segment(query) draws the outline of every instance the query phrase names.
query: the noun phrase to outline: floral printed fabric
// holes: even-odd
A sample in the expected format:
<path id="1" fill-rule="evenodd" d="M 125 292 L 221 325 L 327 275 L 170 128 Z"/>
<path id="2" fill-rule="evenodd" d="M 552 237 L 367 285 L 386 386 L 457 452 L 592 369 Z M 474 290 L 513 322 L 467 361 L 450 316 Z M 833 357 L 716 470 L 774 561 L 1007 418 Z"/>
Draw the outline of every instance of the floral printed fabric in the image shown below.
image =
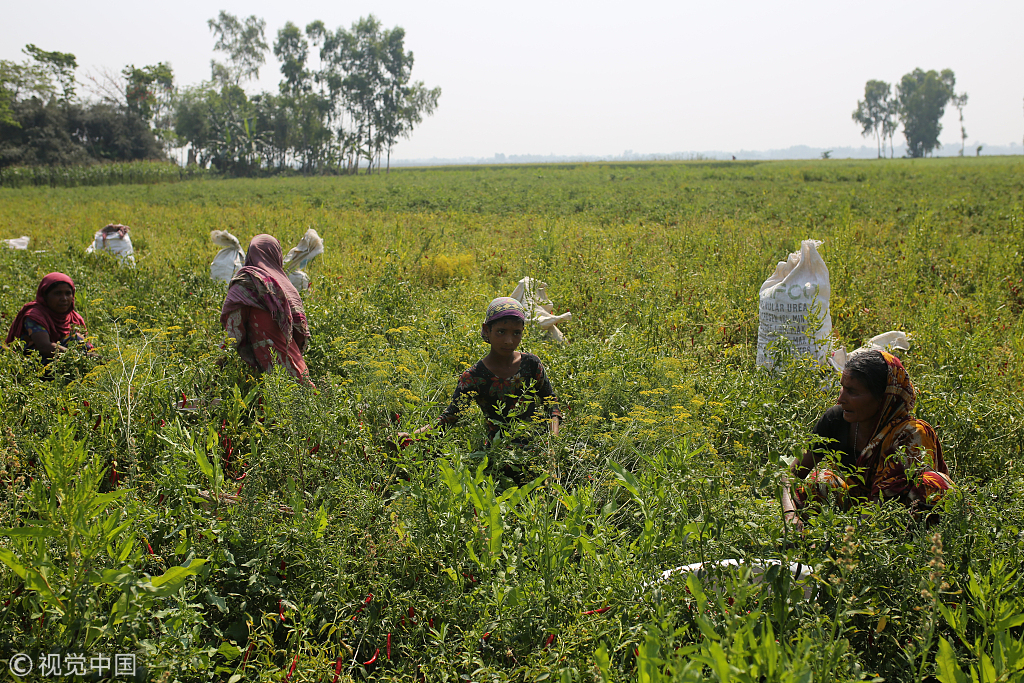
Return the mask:
<path id="1" fill-rule="evenodd" d="M 915 389 L 900 360 L 887 352 L 880 352 L 888 365 L 888 379 L 877 428 L 866 447 L 856 454 L 856 473 L 843 480 L 826 467 L 818 466 L 808 479 L 810 487 L 796 486 L 798 498 L 803 502 L 810 496 L 818 499 L 827 494 L 826 489 L 856 498 L 874 500 L 897 498 L 908 504 L 917 501 L 925 507 L 934 506 L 954 485 L 942 455 L 942 448 L 934 429 L 926 422 L 910 415 L 915 403 Z M 831 485 L 836 478 L 842 482 L 841 486 Z"/>
<path id="2" fill-rule="evenodd" d="M 488 369 L 482 360 L 465 370 L 459 379 L 450 404 L 442 413 L 439 419 L 440 425 L 454 425 L 461 419 L 467 409 L 470 400 L 474 400 L 480 407 L 486 419 L 488 445 L 512 421 L 531 423 L 544 419 L 537 415 L 538 408 L 543 408 L 548 417 L 562 415 L 557 403 L 557 398 L 541 361 L 536 355 L 523 352 L 519 369 L 515 375 L 507 379 L 498 377 Z"/>

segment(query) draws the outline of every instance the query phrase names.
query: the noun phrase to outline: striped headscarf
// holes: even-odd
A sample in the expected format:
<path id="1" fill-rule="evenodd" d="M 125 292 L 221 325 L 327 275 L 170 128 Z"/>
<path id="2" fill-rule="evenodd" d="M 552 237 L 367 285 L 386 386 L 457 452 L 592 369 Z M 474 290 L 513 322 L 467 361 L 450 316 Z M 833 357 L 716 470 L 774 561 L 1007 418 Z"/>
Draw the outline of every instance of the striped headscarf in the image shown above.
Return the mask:
<path id="1" fill-rule="evenodd" d="M 511 297 L 501 297 L 493 299 L 487 309 L 484 321 L 484 325 L 489 325 L 501 318 L 508 317 L 514 317 L 526 322 L 526 311 L 522 303 Z"/>

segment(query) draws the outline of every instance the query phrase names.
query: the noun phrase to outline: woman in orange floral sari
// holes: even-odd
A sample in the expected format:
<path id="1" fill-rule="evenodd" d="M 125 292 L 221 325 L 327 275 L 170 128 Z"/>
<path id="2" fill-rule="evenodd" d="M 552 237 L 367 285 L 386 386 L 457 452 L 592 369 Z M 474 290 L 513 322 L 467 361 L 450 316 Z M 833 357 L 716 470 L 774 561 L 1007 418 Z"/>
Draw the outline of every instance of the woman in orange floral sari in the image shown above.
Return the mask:
<path id="1" fill-rule="evenodd" d="M 825 413 L 813 430 L 827 444 L 807 451 L 791 468 L 792 473 L 804 481 L 794 485 L 795 502 L 788 485 L 783 488 L 783 509 L 787 520 L 800 523 L 795 511 L 809 500 L 821 501 L 831 496 L 845 506 L 860 500 L 880 501 L 895 498 L 916 510 L 929 510 L 954 486 L 943 458 L 941 445 L 932 425 L 911 415 L 915 402 L 915 389 L 904 367 L 898 358 L 885 351 L 861 351 L 851 356 L 841 377 L 842 390 L 836 405 Z M 827 451 L 839 455 L 838 462 L 822 463 Z"/>

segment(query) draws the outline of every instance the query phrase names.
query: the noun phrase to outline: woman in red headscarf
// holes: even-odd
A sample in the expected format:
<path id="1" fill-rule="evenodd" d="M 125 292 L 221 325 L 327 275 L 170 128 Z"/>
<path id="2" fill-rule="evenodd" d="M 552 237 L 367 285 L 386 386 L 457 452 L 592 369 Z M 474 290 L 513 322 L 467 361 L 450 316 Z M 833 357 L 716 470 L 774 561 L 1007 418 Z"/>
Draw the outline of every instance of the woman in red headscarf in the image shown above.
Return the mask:
<path id="1" fill-rule="evenodd" d="M 291 374 L 308 382 L 308 371 L 302 355 L 307 348 L 310 334 L 301 298 L 283 270 L 283 253 L 279 243 L 273 236 L 262 234 L 254 237 L 250 243 L 244 265 L 229 282 L 227 295 L 221 313 L 221 322 L 229 336 L 235 339 L 237 352 L 247 364 L 262 372 L 268 371 L 275 365 L 281 365 Z"/>
<path id="2" fill-rule="evenodd" d="M 930 510 L 954 487 L 935 430 L 925 421 L 914 417 L 915 389 L 906 370 L 898 358 L 887 352 L 873 350 L 857 352 L 847 363 L 841 379 L 842 390 L 835 406 L 825 412 L 813 431 L 822 441 L 792 465 L 792 473 L 805 480 L 794 485 L 796 501 L 787 486 L 783 487 L 783 509 L 787 520 L 800 524 L 795 511 L 811 500 L 822 502 L 830 497 L 845 506 L 859 500 L 875 501 L 896 499 L 916 510 Z"/>
<path id="3" fill-rule="evenodd" d="M 5 344 L 9 344 L 18 339 L 24 340 L 27 350 L 39 351 L 44 363 L 48 363 L 56 353 L 66 350 L 69 345 L 85 341 L 86 329 L 85 319 L 75 310 L 75 286 L 73 280 L 63 273 L 53 272 L 45 276 L 38 286 L 35 300 L 24 305 L 16 316 L 6 337 Z M 87 345 L 87 351 L 92 345 Z"/>

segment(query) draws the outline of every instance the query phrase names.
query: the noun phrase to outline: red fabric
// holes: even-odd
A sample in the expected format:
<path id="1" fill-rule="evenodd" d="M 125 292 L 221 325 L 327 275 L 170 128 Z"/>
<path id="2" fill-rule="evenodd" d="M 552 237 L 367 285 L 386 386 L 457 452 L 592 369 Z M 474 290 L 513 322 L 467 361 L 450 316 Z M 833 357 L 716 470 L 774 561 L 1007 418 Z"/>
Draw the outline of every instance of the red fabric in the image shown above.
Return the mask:
<path id="1" fill-rule="evenodd" d="M 37 289 L 36 299 L 25 304 L 16 316 L 6 337 L 5 344 L 9 344 L 15 340 L 22 338 L 25 331 L 25 320 L 30 319 L 45 327 L 50 337 L 51 342 L 57 342 L 67 337 L 71 332 L 73 326 L 79 328 L 84 335 L 86 326 L 84 318 L 74 309 L 74 299 L 72 299 L 72 307 L 66 314 L 59 314 L 51 310 L 46 304 L 45 295 L 50 288 L 58 284 L 63 283 L 70 285 L 74 295 L 75 287 L 73 280 L 63 273 L 53 272 L 45 276 L 41 281 Z"/>
<path id="2" fill-rule="evenodd" d="M 226 323 L 226 329 L 229 335 L 236 339 L 240 350 L 240 356 L 251 366 L 265 372 L 270 371 L 274 365 L 281 365 L 292 375 L 311 383 L 308 378 L 308 370 L 294 337 L 291 341 L 284 339 L 276 322 L 268 312 L 255 307 L 243 306 L 230 313 Z"/>

